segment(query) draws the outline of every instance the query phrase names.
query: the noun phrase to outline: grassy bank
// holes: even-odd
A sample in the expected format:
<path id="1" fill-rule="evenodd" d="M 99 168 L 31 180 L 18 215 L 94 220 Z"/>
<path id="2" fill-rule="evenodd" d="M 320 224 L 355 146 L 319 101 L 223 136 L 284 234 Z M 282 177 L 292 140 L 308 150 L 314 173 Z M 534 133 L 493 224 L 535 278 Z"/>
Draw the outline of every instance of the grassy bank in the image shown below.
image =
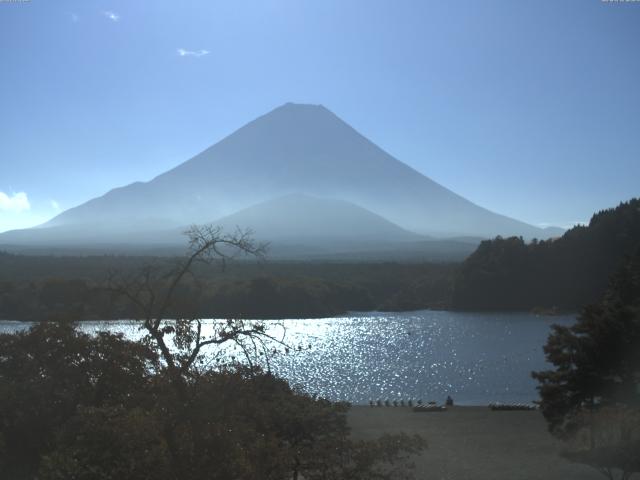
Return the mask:
<path id="1" fill-rule="evenodd" d="M 428 447 L 416 460 L 416 478 L 427 480 L 512 480 L 516 479 L 539 480 L 597 480 L 602 477 L 595 471 L 586 466 L 570 463 L 559 456 L 562 445 L 547 432 L 546 423 L 539 411 L 492 411 L 485 407 L 455 407 L 444 412 L 428 413 L 414 413 L 409 407 L 373 408 L 366 406 L 353 406 L 348 417 L 353 436 L 360 439 L 371 439 L 386 433 L 402 432 L 421 435 L 428 442 Z"/>

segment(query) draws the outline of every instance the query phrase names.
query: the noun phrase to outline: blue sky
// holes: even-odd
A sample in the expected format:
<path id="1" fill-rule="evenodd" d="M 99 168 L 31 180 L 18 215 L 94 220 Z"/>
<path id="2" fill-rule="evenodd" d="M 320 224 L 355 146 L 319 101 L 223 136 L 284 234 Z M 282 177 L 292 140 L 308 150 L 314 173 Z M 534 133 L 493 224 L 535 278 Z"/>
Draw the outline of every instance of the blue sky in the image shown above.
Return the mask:
<path id="1" fill-rule="evenodd" d="M 0 231 L 37 224 L 66 209 L 132 181 L 145 181 L 187 159 L 259 115 L 289 101 L 325 105 L 392 155 L 456 192 L 485 207 L 534 224 L 566 225 L 588 219 L 593 212 L 640 194 L 640 2 L 605 2 L 598 0 L 475 1 L 341 0 L 296 1 L 35 0 L 0 4 Z"/>

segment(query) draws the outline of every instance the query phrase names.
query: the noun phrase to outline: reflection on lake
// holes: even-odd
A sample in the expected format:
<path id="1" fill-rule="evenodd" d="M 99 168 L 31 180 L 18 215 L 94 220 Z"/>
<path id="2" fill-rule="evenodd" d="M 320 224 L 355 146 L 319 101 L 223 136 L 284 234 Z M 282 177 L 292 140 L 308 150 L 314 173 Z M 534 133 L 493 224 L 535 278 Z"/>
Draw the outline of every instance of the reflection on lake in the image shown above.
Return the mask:
<path id="1" fill-rule="evenodd" d="M 287 344 L 311 345 L 312 349 L 274 357 L 271 366 L 272 370 L 308 391 L 335 400 L 346 400 L 356 403 L 366 403 L 371 399 L 419 399 L 441 403 L 450 394 L 458 404 L 485 404 L 496 401 L 529 403 L 537 398 L 536 383 L 530 376 L 531 371 L 547 368 L 542 349 L 553 323 L 567 325 L 573 322 L 574 316 L 544 317 L 526 313 L 468 313 L 437 311 L 420 311 L 397 313 L 359 313 L 339 318 L 298 320 L 285 320 Z M 81 329 L 88 332 L 107 330 L 124 333 L 128 338 L 138 338 L 141 334 L 136 323 L 129 321 L 91 322 L 82 322 Z M 29 325 L 16 322 L 0 322 L 0 332 L 14 331 Z M 279 333 L 281 328 L 273 324 L 274 333 Z"/>

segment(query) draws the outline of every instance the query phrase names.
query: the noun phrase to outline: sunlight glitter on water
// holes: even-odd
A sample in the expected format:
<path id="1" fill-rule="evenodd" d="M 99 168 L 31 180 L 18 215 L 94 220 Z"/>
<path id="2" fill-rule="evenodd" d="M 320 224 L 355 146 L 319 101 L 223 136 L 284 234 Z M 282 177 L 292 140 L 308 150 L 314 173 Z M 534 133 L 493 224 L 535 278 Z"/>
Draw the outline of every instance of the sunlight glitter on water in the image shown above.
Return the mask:
<path id="1" fill-rule="evenodd" d="M 355 313 L 348 316 L 324 319 L 268 321 L 269 332 L 278 338 L 286 332 L 285 341 L 294 348 L 290 353 L 276 355 L 270 363 L 272 370 L 307 391 L 335 400 L 345 400 L 355 403 L 366 403 L 371 399 L 409 399 L 442 402 L 450 394 L 458 404 L 486 404 L 497 401 L 529 403 L 537 398 L 536 385 L 529 372 L 547 368 L 542 349 L 553 323 L 568 325 L 574 321 L 572 316 L 542 317 L 526 313 L 470 313 L 435 311 L 399 313 Z M 121 332 L 129 338 L 136 339 L 142 336 L 138 323 L 131 321 L 91 322 L 81 323 L 82 330 L 93 333 L 102 330 Z M 0 322 L 0 331 L 14 331 L 26 325 L 15 322 Z M 206 320 L 205 334 L 213 328 L 215 320 Z"/>

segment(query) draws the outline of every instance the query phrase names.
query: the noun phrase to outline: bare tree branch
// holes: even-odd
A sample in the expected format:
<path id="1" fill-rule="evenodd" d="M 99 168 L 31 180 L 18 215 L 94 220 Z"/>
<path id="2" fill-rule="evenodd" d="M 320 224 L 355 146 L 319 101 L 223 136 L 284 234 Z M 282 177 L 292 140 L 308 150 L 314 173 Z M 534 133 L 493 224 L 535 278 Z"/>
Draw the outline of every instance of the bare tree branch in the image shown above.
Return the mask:
<path id="1" fill-rule="evenodd" d="M 260 260 L 264 259 L 268 244 L 255 242 L 252 231 L 238 228 L 231 234 L 225 233 L 221 227 L 212 225 L 193 225 L 185 233 L 188 237 L 188 251 L 185 257 L 167 272 L 149 265 L 129 278 L 120 278 L 112 274 L 108 281 L 108 288 L 115 294 L 120 296 L 133 305 L 138 313 L 136 318 L 142 321 L 142 329 L 147 331 L 148 340 L 155 343 L 174 381 L 180 383 L 193 374 L 194 365 L 205 347 L 235 343 L 243 352 L 250 366 L 259 355 L 259 350 L 267 356 L 267 340 L 284 346 L 284 341 L 268 334 L 264 323 L 232 319 L 212 325 L 213 333 L 207 337 L 203 335 L 203 323 L 197 311 L 183 317 L 171 320 L 166 317 L 173 309 L 178 288 L 189 275 L 193 276 L 194 265 L 198 262 L 209 264 L 219 261 L 223 264 L 240 256 L 250 256 Z M 171 341 L 176 349 L 172 349 L 167 341 L 166 335 L 171 335 Z M 247 339 L 254 348 L 245 343 Z"/>

